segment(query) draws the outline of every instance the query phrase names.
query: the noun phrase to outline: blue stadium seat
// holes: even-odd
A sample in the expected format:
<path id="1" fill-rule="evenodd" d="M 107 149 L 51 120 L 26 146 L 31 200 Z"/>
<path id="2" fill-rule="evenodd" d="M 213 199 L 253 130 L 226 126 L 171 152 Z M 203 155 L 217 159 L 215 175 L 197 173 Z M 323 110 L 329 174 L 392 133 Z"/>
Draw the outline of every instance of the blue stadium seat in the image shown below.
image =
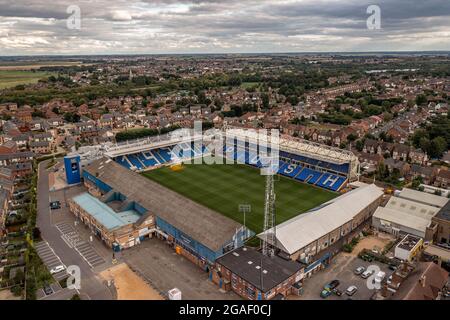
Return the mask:
<path id="1" fill-rule="evenodd" d="M 141 170 L 145 168 L 143 166 L 135 155 L 131 154 L 126 156 L 131 163 L 138 169 Z"/>
<path id="2" fill-rule="evenodd" d="M 146 158 L 146 156 L 142 153 L 138 153 L 137 156 L 146 167 L 152 167 L 158 164 L 158 163 L 155 159 L 151 157 L 152 158 Z"/>
<path id="3" fill-rule="evenodd" d="M 130 163 L 126 160 L 124 156 L 118 156 L 120 157 L 116 157 L 115 160 L 118 163 L 128 169 L 131 169 Z"/>
<path id="4" fill-rule="evenodd" d="M 166 162 L 170 162 L 172 160 L 172 156 L 170 152 L 170 149 L 164 148 L 160 148 L 162 149 L 158 149 L 157 152 L 164 160 Z"/>
<path id="5" fill-rule="evenodd" d="M 296 176 L 300 171 L 302 168 L 302 166 L 294 164 L 285 164 L 287 165 L 283 166 L 282 170 L 279 170 L 280 174 L 284 175 L 285 176 L 292 177 L 292 178 Z"/>
<path id="6" fill-rule="evenodd" d="M 321 187 L 325 187 L 330 183 L 326 180 L 330 177 L 332 177 L 332 175 L 328 173 L 324 173 L 316 184 Z M 327 184 L 325 183 L 327 182 Z"/>
<path id="7" fill-rule="evenodd" d="M 158 161 L 161 164 L 163 164 L 167 162 L 158 152 L 157 148 L 156 150 L 152 150 L 151 153 Z"/>
<path id="8" fill-rule="evenodd" d="M 311 184 L 315 184 L 322 174 L 321 172 L 318 172 L 309 168 L 304 168 L 300 173 L 300 174 L 295 177 L 298 181 L 299 180 L 303 182 L 307 182 Z"/>

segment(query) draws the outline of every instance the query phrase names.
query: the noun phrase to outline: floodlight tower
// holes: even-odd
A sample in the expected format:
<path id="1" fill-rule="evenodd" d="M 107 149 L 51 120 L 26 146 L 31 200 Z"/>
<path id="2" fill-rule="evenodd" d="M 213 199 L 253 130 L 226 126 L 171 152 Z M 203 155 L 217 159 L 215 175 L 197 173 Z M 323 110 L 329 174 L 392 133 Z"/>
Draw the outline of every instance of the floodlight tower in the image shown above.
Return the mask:
<path id="1" fill-rule="evenodd" d="M 262 249 L 262 253 L 267 256 L 274 256 L 274 246 L 276 239 L 275 213 L 275 198 L 274 179 L 274 175 L 271 171 L 266 176 L 265 200 L 264 217 L 264 237 Z"/>

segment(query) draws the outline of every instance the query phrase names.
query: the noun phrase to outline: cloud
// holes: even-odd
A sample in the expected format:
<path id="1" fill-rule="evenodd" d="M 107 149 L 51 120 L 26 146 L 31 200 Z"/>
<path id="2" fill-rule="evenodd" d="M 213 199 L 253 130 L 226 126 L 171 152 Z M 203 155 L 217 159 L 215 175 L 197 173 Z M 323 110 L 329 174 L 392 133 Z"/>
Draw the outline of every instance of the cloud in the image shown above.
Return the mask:
<path id="1" fill-rule="evenodd" d="M 367 7 L 375 2 L 371 0 L 77 0 L 58 0 L 49 5 L 48 0 L 0 0 L 0 55 L 49 54 L 136 53 L 231 52 L 340 51 L 437 50 L 450 50 L 450 0 L 376 0 L 381 9 L 381 30 L 368 30 L 366 26 Z M 67 14 L 66 10 L 69 5 L 78 5 L 81 10 L 81 30 L 68 29 L 66 25 Z"/>

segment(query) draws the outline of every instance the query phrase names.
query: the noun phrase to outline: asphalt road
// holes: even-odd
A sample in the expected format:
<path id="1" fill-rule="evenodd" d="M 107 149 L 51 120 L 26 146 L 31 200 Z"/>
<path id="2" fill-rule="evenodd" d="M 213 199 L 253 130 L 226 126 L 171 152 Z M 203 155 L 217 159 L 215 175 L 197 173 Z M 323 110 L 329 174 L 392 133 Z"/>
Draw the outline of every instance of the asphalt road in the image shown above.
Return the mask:
<path id="1" fill-rule="evenodd" d="M 66 266 L 75 265 L 79 266 L 81 273 L 81 284 L 80 295 L 82 299 L 103 300 L 114 299 L 109 289 L 97 275 L 92 270 L 87 262 L 72 248 L 71 248 L 62 240 L 60 231 L 52 224 L 49 205 L 49 182 L 46 166 L 49 160 L 40 163 L 38 169 L 37 204 L 37 224 L 44 239 L 59 257 Z M 64 296 L 60 298 L 66 299 L 68 297 Z"/>

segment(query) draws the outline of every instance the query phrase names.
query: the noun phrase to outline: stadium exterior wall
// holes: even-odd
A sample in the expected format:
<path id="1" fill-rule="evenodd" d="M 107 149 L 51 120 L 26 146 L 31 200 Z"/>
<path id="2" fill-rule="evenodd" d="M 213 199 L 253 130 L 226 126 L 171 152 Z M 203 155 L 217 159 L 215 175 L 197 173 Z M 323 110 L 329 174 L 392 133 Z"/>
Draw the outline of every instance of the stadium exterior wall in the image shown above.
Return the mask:
<path id="1" fill-rule="evenodd" d="M 152 214 L 154 218 L 154 224 L 155 230 L 152 232 L 161 238 L 165 238 L 169 243 L 173 245 L 177 253 L 181 254 L 200 267 L 205 270 L 209 270 L 217 258 L 229 251 L 243 245 L 245 230 L 237 229 L 233 237 L 223 244 L 219 250 L 215 251 L 204 245 L 190 236 L 182 232 L 168 222 L 156 215 Z M 102 181 L 101 178 L 94 176 L 86 170 L 83 172 L 84 184 L 88 189 L 91 194 L 98 198 L 100 198 L 110 192 L 116 190 Z M 140 213 L 149 212 L 140 203 L 133 202 L 133 209 Z M 102 238 L 110 247 L 114 237 L 105 232 L 101 232 Z M 96 223 L 87 223 L 90 227 L 94 227 Z M 121 248 L 125 248 L 130 247 L 127 245 L 121 245 Z M 86 217 L 83 222 L 89 221 Z M 135 241 L 136 244 L 140 241 Z"/>
<path id="2" fill-rule="evenodd" d="M 234 240 L 232 239 L 227 243 L 222 246 L 219 250 L 215 251 L 212 250 L 202 244 L 179 230 L 161 218 L 156 216 L 156 222 L 157 228 L 167 234 L 169 243 L 173 245 L 177 253 L 182 254 L 198 266 L 207 271 L 214 264 L 215 260 L 226 252 L 235 248 L 236 245 Z M 237 246 L 242 246 L 243 242 L 239 242 Z"/>

